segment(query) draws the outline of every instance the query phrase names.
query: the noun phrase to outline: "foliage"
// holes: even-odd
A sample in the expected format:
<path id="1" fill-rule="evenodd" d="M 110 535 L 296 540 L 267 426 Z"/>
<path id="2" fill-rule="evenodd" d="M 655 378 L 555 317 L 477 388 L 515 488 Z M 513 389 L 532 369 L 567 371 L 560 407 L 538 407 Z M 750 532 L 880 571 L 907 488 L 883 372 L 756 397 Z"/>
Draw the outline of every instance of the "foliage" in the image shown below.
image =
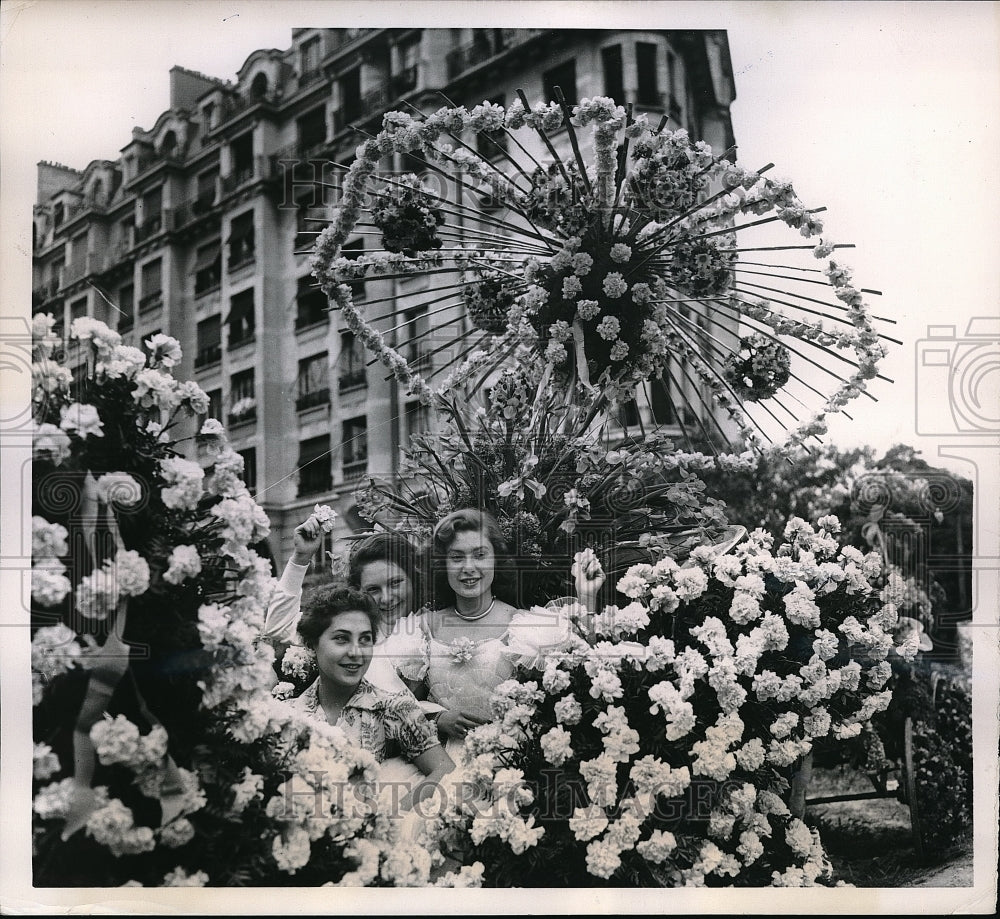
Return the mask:
<path id="1" fill-rule="evenodd" d="M 749 527 L 759 526 L 777 536 L 788 514 L 813 519 L 829 513 L 842 520 L 844 541 L 860 549 L 876 548 L 883 554 L 886 571 L 896 570 L 907 581 L 907 592 L 900 612 L 921 622 L 933 641 L 935 658 L 956 658 L 955 624 L 968 618 L 971 611 L 972 482 L 955 473 L 928 465 L 913 448 L 897 445 L 879 458 L 871 447 L 842 450 L 831 445 L 818 450 L 759 456 L 746 468 L 720 474 L 708 469 L 704 475 L 708 494 L 725 503 L 729 517 Z"/>
<path id="2" fill-rule="evenodd" d="M 934 852 L 954 842 L 971 826 L 973 809 L 972 723 L 971 700 L 968 688 L 957 681 L 947 681 L 938 687 L 934 708 L 929 718 L 915 722 L 913 730 L 913 761 L 923 846 L 927 852 Z"/>
<path id="3" fill-rule="evenodd" d="M 475 411 L 460 393 L 435 399 L 444 424 L 441 431 L 414 437 L 401 465 L 402 484 L 372 480 L 360 495 L 359 508 L 367 518 L 425 541 L 436 521 L 452 510 L 469 506 L 483 509 L 496 516 L 512 549 L 519 578 L 518 601 L 523 605 L 540 604 L 569 592 L 569 569 L 574 553 L 585 546 L 596 550 L 611 574 L 621 574 L 635 559 L 648 557 L 657 544 L 668 545 L 676 555 L 723 534 L 726 522 L 715 502 L 706 497 L 696 458 L 680 455 L 662 434 L 652 433 L 641 439 L 617 435 L 599 415 L 600 402 L 588 399 L 567 403 L 544 369 L 525 360 L 498 373 L 488 407 Z"/>

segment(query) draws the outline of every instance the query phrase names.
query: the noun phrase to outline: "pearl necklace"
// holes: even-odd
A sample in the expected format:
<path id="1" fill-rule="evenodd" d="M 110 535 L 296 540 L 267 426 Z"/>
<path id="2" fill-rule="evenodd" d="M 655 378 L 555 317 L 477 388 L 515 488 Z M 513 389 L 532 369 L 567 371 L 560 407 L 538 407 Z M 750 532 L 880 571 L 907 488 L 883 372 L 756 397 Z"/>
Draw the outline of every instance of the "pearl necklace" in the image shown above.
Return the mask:
<path id="1" fill-rule="evenodd" d="M 458 610 L 457 603 L 454 607 L 455 612 L 458 617 L 464 621 L 469 622 L 477 621 L 487 616 L 493 608 L 496 602 L 496 598 L 494 596 L 485 610 L 480 613 L 470 616 L 465 615 Z"/>

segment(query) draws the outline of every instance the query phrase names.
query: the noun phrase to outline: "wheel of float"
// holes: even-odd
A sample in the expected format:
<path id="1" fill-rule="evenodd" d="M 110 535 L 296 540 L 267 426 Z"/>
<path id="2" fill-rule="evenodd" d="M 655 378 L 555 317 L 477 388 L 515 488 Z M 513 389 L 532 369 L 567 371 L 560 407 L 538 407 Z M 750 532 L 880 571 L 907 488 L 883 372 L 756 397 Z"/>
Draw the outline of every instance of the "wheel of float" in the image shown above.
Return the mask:
<path id="1" fill-rule="evenodd" d="M 904 775 L 905 789 L 911 822 L 911 831 L 913 836 L 915 853 L 919 859 L 924 856 L 923 837 L 920 821 L 920 805 L 913 762 L 913 719 L 908 715 L 904 724 Z M 931 704 L 932 710 L 936 710 L 938 691 L 943 675 L 934 671 L 931 675 Z"/>

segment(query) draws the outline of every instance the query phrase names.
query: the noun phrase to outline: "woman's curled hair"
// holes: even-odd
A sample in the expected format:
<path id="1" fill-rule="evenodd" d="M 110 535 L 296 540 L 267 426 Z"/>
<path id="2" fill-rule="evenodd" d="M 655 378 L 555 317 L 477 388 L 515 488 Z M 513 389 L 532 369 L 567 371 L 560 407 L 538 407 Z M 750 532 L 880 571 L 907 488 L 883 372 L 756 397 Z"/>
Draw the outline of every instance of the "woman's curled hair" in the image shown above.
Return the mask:
<path id="1" fill-rule="evenodd" d="M 381 614 L 375 601 L 367 594 L 352 586 L 340 582 L 315 588 L 306 594 L 302 603 L 302 614 L 298 626 L 298 632 L 307 648 L 315 649 L 320 637 L 329 626 L 334 617 L 342 613 L 355 611 L 365 614 L 369 619 L 374 637 L 378 635 L 381 625 Z"/>

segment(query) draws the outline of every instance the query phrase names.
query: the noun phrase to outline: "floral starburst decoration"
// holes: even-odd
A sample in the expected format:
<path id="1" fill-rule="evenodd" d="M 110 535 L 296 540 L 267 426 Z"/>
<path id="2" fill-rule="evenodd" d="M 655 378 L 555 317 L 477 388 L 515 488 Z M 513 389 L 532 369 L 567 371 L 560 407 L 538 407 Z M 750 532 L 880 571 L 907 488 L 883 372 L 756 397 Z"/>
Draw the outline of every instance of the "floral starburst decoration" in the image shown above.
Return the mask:
<path id="1" fill-rule="evenodd" d="M 849 270 L 832 256 L 841 246 L 824 237 L 820 209 L 807 209 L 790 185 L 735 163 L 732 149 L 717 153 L 682 130 L 672 131 L 601 96 L 570 106 L 556 89 L 557 101 L 530 106 L 523 92 L 509 108 L 486 102 L 471 109 L 449 105 L 431 114 L 388 112 L 381 132 L 359 145 L 331 225 L 320 231 L 313 255 L 314 275 L 348 325 L 403 384 L 426 403 L 461 386 L 471 392 L 491 386 L 502 366 L 529 360 L 547 367 L 546 381 L 563 388 L 568 398 L 610 409 L 635 401 L 634 423 L 641 428 L 676 427 L 689 446 L 731 444 L 742 438 L 750 449 L 804 444 L 826 433 L 826 418 L 866 392 L 890 338 L 877 331 L 863 296 L 879 292 L 854 287 Z M 423 307 L 427 322 L 399 319 L 399 292 L 378 283 L 419 277 L 430 279 L 419 294 L 406 295 L 406 310 Z M 757 246 L 752 234 L 777 227 L 796 231 L 795 242 Z M 397 154 L 423 174 L 383 175 L 379 163 Z M 358 234 L 381 247 L 347 252 L 344 244 Z M 367 299 L 356 301 L 352 290 L 364 281 Z"/>

